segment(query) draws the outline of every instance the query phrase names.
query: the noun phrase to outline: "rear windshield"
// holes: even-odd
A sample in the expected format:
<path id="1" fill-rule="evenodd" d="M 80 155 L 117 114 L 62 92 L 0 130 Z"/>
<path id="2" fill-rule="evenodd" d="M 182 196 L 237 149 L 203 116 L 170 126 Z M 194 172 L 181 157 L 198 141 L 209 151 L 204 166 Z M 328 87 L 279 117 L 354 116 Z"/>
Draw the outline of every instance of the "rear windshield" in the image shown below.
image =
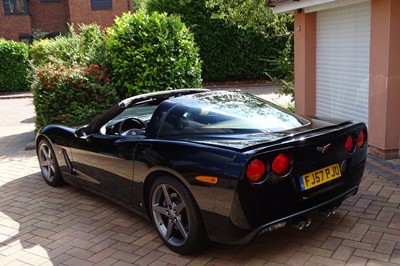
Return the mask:
<path id="1" fill-rule="evenodd" d="M 274 132 L 283 131 L 303 126 L 310 122 L 296 115 L 265 100 L 247 93 L 241 92 L 228 92 L 202 93 L 183 97 L 179 99 L 180 103 L 175 106 L 168 114 L 160 131 L 160 135 L 192 134 L 201 133 L 245 133 Z"/>

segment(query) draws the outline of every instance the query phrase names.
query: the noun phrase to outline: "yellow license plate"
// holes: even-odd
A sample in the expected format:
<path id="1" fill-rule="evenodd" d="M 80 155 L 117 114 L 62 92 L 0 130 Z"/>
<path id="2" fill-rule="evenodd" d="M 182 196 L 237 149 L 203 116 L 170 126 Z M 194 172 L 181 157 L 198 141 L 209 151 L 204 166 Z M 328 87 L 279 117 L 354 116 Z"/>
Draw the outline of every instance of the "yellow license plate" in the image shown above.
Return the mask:
<path id="1" fill-rule="evenodd" d="M 334 164 L 327 167 L 306 174 L 299 177 L 300 182 L 301 190 L 304 191 L 317 186 L 325 183 L 340 177 L 341 175 L 339 164 Z"/>

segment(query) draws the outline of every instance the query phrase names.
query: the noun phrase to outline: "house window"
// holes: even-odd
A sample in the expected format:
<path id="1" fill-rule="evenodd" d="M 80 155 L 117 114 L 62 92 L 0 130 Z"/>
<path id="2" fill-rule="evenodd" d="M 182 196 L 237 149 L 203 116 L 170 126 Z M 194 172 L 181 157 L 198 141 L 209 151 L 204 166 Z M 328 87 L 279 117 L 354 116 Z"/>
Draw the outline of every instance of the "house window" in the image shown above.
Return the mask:
<path id="1" fill-rule="evenodd" d="M 6 14 L 28 14 L 29 12 L 28 4 L 28 0 L 3 0 L 4 9 Z"/>
<path id="2" fill-rule="evenodd" d="M 91 9 L 94 10 L 112 10 L 112 0 L 91 0 Z"/>
<path id="3" fill-rule="evenodd" d="M 30 44 L 32 43 L 32 35 L 28 33 L 20 33 L 19 36 L 19 41 L 23 42 L 29 45 Z"/>

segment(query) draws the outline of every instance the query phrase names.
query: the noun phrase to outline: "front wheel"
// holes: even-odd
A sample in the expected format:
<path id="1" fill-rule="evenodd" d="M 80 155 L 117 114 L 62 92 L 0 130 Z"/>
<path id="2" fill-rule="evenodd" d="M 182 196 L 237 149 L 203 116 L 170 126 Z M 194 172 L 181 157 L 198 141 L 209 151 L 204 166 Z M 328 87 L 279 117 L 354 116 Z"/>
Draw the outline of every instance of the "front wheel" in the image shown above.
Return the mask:
<path id="1" fill-rule="evenodd" d="M 57 161 L 54 151 L 50 144 L 47 140 L 41 139 L 38 145 L 38 150 L 37 154 L 41 170 L 42 175 L 45 181 L 50 185 L 55 187 L 63 185 L 64 183 Z"/>
<path id="2" fill-rule="evenodd" d="M 192 196 L 183 184 L 174 177 L 166 176 L 162 176 L 152 184 L 149 197 L 149 208 L 152 219 L 163 242 L 172 250 L 180 254 L 184 254 L 200 250 L 206 246 L 208 240 L 201 217 L 200 212 Z"/>

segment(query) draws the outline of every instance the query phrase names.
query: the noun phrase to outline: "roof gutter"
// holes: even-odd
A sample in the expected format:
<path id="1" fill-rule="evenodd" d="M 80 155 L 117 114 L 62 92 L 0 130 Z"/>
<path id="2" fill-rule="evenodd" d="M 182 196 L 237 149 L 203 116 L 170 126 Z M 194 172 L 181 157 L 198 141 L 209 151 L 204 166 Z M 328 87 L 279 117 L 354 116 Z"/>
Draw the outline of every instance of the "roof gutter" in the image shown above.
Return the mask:
<path id="1" fill-rule="evenodd" d="M 335 8 L 344 6 L 357 4 L 371 1 L 369 0 L 279 0 L 273 1 L 275 0 L 269 0 L 267 5 L 273 8 L 273 13 L 290 13 L 296 10 L 302 10 L 306 13 L 316 12 L 321 10 Z"/>

